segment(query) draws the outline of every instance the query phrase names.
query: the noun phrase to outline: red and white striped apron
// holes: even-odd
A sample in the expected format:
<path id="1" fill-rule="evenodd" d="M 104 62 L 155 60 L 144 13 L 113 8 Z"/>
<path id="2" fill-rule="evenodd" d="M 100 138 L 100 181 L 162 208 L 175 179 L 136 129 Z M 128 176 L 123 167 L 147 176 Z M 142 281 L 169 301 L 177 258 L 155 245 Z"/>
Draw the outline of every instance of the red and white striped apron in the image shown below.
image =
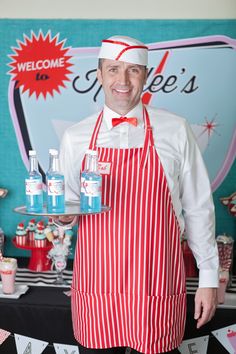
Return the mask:
<path id="1" fill-rule="evenodd" d="M 168 351 L 179 346 L 184 333 L 186 306 L 185 273 L 180 241 L 180 229 L 174 212 L 170 193 L 164 171 L 154 145 L 153 137 L 148 114 L 144 107 L 145 139 L 143 148 L 118 149 L 114 148 L 96 147 L 96 142 L 102 119 L 102 112 L 97 120 L 90 144 L 90 148 L 97 149 L 100 162 L 111 162 L 110 175 L 103 175 L 102 203 L 111 206 L 111 211 L 103 214 L 81 216 L 74 265 L 74 273 L 72 287 L 72 315 L 75 339 L 84 346 L 90 348 L 105 348 L 121 346 L 127 346 L 143 353 L 160 353 Z"/>

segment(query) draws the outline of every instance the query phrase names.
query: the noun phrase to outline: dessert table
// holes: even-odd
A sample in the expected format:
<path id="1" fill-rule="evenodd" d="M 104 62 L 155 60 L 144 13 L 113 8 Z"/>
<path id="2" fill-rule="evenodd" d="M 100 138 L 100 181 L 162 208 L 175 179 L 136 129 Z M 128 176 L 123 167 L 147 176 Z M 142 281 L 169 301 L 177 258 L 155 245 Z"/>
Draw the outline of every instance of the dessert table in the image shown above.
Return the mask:
<path id="1" fill-rule="evenodd" d="M 68 265 L 69 269 L 64 272 L 64 276 L 68 283 L 67 287 L 52 286 L 56 276 L 56 272 L 52 271 L 48 272 L 33 272 L 26 268 L 21 268 L 18 270 L 16 280 L 18 284 L 28 285 L 28 290 L 16 299 L 12 299 L 0 298 L 0 328 L 7 330 L 13 334 L 15 333 L 49 342 L 43 353 L 48 354 L 56 353 L 52 343 L 60 343 L 72 345 L 77 345 L 73 335 L 70 305 L 70 297 L 63 292 L 69 292 L 72 276 L 72 260 Z M 226 294 L 226 304 L 218 306 L 215 316 L 212 321 L 199 330 L 196 329 L 195 321 L 193 320 L 194 306 L 194 295 L 197 285 L 197 278 L 187 279 L 187 289 L 188 293 L 187 298 L 187 319 L 184 339 L 188 339 L 208 335 L 210 335 L 208 349 L 208 354 L 226 354 L 227 352 L 219 342 L 210 332 L 236 323 L 236 277 L 233 277 L 233 283 L 235 287 L 232 292 Z M 12 334 L 0 347 L 0 353 L 16 353 L 14 336 Z"/>

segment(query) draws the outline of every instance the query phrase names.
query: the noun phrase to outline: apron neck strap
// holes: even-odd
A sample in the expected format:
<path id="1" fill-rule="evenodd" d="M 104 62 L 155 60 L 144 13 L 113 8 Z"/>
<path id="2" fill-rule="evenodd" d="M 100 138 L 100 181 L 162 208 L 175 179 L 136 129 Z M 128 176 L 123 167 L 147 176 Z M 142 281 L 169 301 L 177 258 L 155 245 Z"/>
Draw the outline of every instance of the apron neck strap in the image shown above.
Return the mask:
<path id="1" fill-rule="evenodd" d="M 98 133 L 99 132 L 102 121 L 103 115 L 103 109 L 100 113 L 96 122 L 95 128 L 94 128 L 92 136 L 90 142 L 89 149 L 94 150 L 96 149 L 96 144 Z"/>
<path id="2" fill-rule="evenodd" d="M 150 122 L 149 115 L 145 106 L 143 106 L 143 114 L 145 129 L 145 133 L 144 146 L 145 148 L 145 143 L 148 146 L 154 146 L 154 142 L 152 128 L 150 124 Z"/>
<path id="3" fill-rule="evenodd" d="M 144 169 L 146 164 L 149 153 L 149 148 L 154 146 L 154 142 L 152 128 L 150 124 L 149 114 L 148 113 L 146 107 L 143 106 L 143 114 L 145 126 L 145 134 L 143 151 L 142 152 L 140 162 L 140 169 Z"/>

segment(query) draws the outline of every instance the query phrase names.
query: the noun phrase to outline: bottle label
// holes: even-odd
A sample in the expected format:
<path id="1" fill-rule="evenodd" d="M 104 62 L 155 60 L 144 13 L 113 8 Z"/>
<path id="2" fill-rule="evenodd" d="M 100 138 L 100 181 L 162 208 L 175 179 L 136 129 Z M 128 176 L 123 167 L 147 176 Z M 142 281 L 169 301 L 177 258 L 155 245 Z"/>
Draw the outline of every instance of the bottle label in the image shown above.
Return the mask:
<path id="1" fill-rule="evenodd" d="M 16 271 L 12 270 L 1 270 L 0 273 L 4 275 L 11 275 Z"/>
<path id="2" fill-rule="evenodd" d="M 42 193 L 42 182 L 41 182 L 38 180 L 26 179 L 25 182 L 26 191 L 26 195 L 41 195 Z"/>
<path id="3" fill-rule="evenodd" d="M 83 183 L 83 188 L 85 196 L 96 197 L 102 196 L 101 195 L 101 182 L 99 181 L 91 181 L 85 180 Z"/>
<path id="4" fill-rule="evenodd" d="M 47 194 L 55 196 L 64 195 L 64 181 L 62 180 L 48 180 L 48 189 Z"/>

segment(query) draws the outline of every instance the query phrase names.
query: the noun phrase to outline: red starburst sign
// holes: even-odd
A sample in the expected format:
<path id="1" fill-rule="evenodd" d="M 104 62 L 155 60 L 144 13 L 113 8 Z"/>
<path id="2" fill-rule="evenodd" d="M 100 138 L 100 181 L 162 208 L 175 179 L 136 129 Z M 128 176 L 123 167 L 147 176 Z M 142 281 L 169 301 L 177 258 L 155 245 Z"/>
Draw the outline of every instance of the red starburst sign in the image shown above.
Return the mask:
<path id="1" fill-rule="evenodd" d="M 41 31 L 40 31 L 37 37 L 32 31 L 31 38 L 24 36 L 24 42 L 18 41 L 19 48 L 11 48 L 16 53 L 8 56 L 12 59 L 12 62 L 8 65 L 13 68 L 9 72 L 12 76 L 12 80 L 16 81 L 16 88 L 21 87 L 23 93 L 29 89 L 29 96 L 35 93 L 37 99 L 41 93 L 45 99 L 48 93 L 53 97 L 53 91 L 60 93 L 60 87 L 65 87 L 64 81 L 69 81 L 68 75 L 72 72 L 68 68 L 73 65 L 68 60 L 72 57 L 67 55 L 66 54 L 69 48 L 64 48 L 65 41 L 58 42 L 59 35 L 52 38 L 50 32 L 47 33 L 45 37 Z"/>

